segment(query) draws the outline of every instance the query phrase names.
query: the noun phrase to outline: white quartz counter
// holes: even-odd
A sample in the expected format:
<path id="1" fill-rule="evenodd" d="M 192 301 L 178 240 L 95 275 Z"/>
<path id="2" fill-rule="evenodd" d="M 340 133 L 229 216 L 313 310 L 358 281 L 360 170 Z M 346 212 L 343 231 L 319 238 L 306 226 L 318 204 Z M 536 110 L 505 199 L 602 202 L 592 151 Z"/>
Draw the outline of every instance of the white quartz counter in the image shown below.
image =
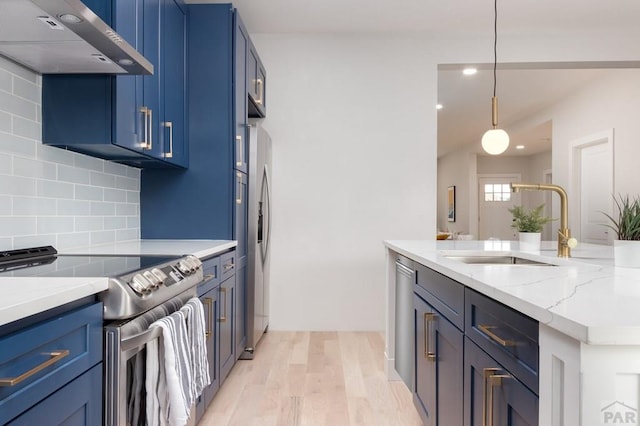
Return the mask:
<path id="1" fill-rule="evenodd" d="M 170 240 L 151 239 L 147 240 L 133 240 L 121 242 L 96 245 L 78 249 L 59 250 L 62 254 L 93 254 L 134 255 L 185 255 L 190 254 L 202 259 L 203 258 L 210 257 L 237 246 L 237 241 L 225 240 Z"/>
<path id="2" fill-rule="evenodd" d="M 85 278 L 77 277 L 73 278 L 53 277 L 8 277 L 0 279 L 0 326 L 79 299 L 106 290 L 108 286 L 108 278 Z M 213 256 L 236 246 L 237 241 L 219 240 L 133 240 L 125 242 L 91 246 L 80 249 L 59 250 L 64 254 L 153 255 L 182 255 L 191 254 L 201 258 Z"/>
<path id="3" fill-rule="evenodd" d="M 583 244 L 572 250 L 572 259 L 556 258 L 556 243 L 544 242 L 541 251 L 536 253 L 518 251 L 518 242 L 498 241 L 384 241 L 387 247 L 515 309 L 562 333 L 587 344 L 606 345 L 640 345 L 640 269 L 613 267 L 613 247 Z M 496 254 L 516 254 L 521 257 L 552 263 L 557 266 L 507 265 L 487 265 L 467 264 L 447 258 L 446 254 L 478 254 L 489 252 Z"/>

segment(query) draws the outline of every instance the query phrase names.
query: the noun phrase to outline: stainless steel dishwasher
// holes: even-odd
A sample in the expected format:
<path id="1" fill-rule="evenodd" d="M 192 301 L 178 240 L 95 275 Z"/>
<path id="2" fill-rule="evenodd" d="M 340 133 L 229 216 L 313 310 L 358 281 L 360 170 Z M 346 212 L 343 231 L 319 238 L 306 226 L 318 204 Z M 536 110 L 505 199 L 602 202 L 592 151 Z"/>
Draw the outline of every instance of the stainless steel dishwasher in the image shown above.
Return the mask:
<path id="1" fill-rule="evenodd" d="M 395 277 L 396 281 L 395 292 L 395 355 L 394 364 L 397 372 L 408 387 L 412 392 L 414 389 L 414 314 L 413 297 L 414 271 L 410 260 L 399 255 L 395 262 Z"/>

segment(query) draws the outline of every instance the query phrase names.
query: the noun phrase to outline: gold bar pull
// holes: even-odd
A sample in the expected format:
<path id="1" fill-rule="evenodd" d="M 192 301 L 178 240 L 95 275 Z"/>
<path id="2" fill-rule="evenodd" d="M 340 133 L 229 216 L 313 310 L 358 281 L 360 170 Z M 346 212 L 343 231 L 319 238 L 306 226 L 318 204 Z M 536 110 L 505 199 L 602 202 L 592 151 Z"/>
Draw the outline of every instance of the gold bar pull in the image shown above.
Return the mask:
<path id="1" fill-rule="evenodd" d="M 18 384 L 41 371 L 46 368 L 54 364 L 69 355 L 70 351 L 65 349 L 65 350 L 43 353 L 42 355 L 52 357 L 31 369 L 20 375 L 16 377 L 10 378 L 4 378 L 0 379 L 0 387 L 9 387 L 14 386 Z"/>
<path id="2" fill-rule="evenodd" d="M 424 357 L 435 361 L 436 357 L 436 353 L 430 350 L 429 337 L 429 324 L 436 319 L 436 313 L 424 313 L 424 329 L 425 327 L 424 338 L 425 342 L 424 347 Z"/>
<path id="3" fill-rule="evenodd" d="M 236 135 L 236 151 L 237 157 L 236 162 L 236 166 L 240 167 L 244 165 L 244 147 L 242 137 L 241 135 Z"/>
<path id="4" fill-rule="evenodd" d="M 221 303 L 223 310 L 223 315 L 220 316 L 220 322 L 226 322 L 227 318 L 227 288 L 225 287 L 221 287 L 220 290 L 224 298 L 222 303 L 221 301 Z"/>
<path id="5" fill-rule="evenodd" d="M 237 172 L 237 189 L 236 204 L 240 204 L 240 206 L 243 202 L 242 178 L 242 174 L 241 172 Z"/>
<path id="6" fill-rule="evenodd" d="M 212 311 L 213 301 L 211 298 L 207 297 L 208 298 L 203 298 L 203 304 L 207 307 L 206 311 L 208 312 L 206 322 L 206 328 L 205 335 L 206 339 L 208 339 L 213 335 L 212 330 L 213 329 L 212 324 L 212 319 L 213 313 Z"/>
<path id="7" fill-rule="evenodd" d="M 511 340 L 505 340 L 501 338 L 493 332 L 491 330 L 498 328 L 497 326 L 483 325 L 477 325 L 480 330 L 494 341 L 504 347 L 516 346 L 515 342 Z"/>
<path id="8" fill-rule="evenodd" d="M 164 154 L 165 158 L 172 158 L 173 156 L 173 131 L 172 122 L 168 121 L 170 122 L 164 122 L 162 123 L 163 127 L 164 127 L 169 129 L 169 152 Z"/>
<path id="9" fill-rule="evenodd" d="M 153 124 L 152 113 L 152 109 L 148 109 L 149 125 L 149 138 L 148 145 L 147 149 L 150 150 L 152 149 L 153 135 L 152 136 Z"/>
<path id="10" fill-rule="evenodd" d="M 493 422 L 493 395 L 491 390 L 491 404 L 488 404 L 488 394 L 487 389 L 490 385 L 490 378 L 500 369 L 496 368 L 483 368 L 483 385 L 482 408 L 483 411 L 482 416 L 482 426 L 491 426 Z"/>
<path id="11" fill-rule="evenodd" d="M 140 109 L 140 111 L 143 115 L 143 121 L 144 133 L 143 131 L 144 136 L 142 141 L 141 142 L 141 148 L 144 149 L 149 149 L 150 145 L 149 140 L 149 131 L 150 127 L 148 122 L 149 120 L 149 111 L 150 111 L 147 107 L 143 106 Z"/>
<path id="12" fill-rule="evenodd" d="M 263 105 L 263 100 L 264 88 L 262 79 L 257 79 L 256 82 L 256 91 L 259 96 L 259 98 L 255 100 L 255 103 L 259 105 Z"/>
<path id="13" fill-rule="evenodd" d="M 234 268 L 234 264 L 232 261 L 231 263 L 227 263 L 223 265 L 224 272 L 228 271 L 229 270 Z"/>

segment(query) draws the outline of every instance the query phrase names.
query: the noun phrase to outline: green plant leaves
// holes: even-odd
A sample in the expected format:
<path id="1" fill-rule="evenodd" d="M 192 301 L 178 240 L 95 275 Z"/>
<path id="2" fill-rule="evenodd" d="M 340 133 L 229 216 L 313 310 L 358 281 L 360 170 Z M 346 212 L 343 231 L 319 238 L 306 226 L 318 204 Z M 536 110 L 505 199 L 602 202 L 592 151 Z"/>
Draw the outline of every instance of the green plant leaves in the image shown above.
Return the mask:
<path id="1" fill-rule="evenodd" d="M 619 194 L 617 199 L 614 195 L 614 201 L 618 210 L 617 218 L 603 212 L 603 213 L 612 223 L 612 225 L 605 225 L 616 232 L 617 239 L 622 240 L 640 240 L 640 201 L 637 197 L 632 200 L 630 200 L 628 195 L 623 196 Z"/>
<path id="2" fill-rule="evenodd" d="M 541 232 L 544 225 L 552 221 L 552 218 L 542 215 L 542 211 L 544 207 L 544 203 L 529 211 L 522 206 L 515 206 L 507 210 L 513 215 L 513 222 L 511 226 L 521 232 Z"/>

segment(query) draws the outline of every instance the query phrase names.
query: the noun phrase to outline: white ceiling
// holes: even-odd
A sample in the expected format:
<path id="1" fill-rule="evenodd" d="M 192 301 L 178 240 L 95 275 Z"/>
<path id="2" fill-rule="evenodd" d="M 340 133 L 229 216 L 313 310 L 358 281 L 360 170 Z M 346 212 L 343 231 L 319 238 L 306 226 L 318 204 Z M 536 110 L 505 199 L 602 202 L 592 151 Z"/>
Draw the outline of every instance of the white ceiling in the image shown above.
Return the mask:
<path id="1" fill-rule="evenodd" d="M 284 34 L 289 33 L 395 34 L 416 33 L 442 38 L 471 37 L 493 37 L 493 0 L 234 0 L 233 5 L 237 7 L 250 33 Z M 638 34 L 640 18 L 640 0 L 520 0 L 498 2 L 498 33 L 508 35 L 544 34 L 549 35 L 608 32 Z M 439 72 L 439 102 L 445 106 L 438 114 L 439 155 L 478 140 L 491 123 L 492 71 L 482 70 L 472 77 L 463 78 L 458 70 L 440 71 Z M 603 75 L 604 70 L 498 70 L 499 125 L 506 127 L 545 107 Z M 527 155 L 551 148 L 551 123 L 544 123 L 533 128 L 510 133 L 512 142 L 508 155 Z M 188 3 L 228 3 L 224 0 L 187 0 Z M 516 152 L 513 146 L 519 143 L 527 145 L 527 150 Z"/>

